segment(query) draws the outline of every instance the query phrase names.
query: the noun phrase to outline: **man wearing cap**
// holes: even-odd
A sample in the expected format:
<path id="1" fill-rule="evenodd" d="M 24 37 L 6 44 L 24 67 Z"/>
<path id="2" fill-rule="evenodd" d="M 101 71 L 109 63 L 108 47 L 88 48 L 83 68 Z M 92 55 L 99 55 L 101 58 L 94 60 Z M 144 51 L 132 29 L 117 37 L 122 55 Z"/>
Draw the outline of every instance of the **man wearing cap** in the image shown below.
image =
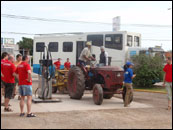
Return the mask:
<path id="1" fill-rule="evenodd" d="M 101 66 L 108 66 L 108 54 L 105 50 L 104 46 L 101 46 L 100 48 L 101 52 L 100 57 L 100 62 L 99 62 Z"/>
<path id="2" fill-rule="evenodd" d="M 136 75 L 133 74 L 133 72 L 132 68 L 134 64 L 130 62 L 127 62 L 125 66 L 126 66 L 124 69 L 124 73 L 125 71 L 124 76 L 124 83 L 126 84 L 124 84 L 126 88 L 126 92 L 124 104 L 124 107 L 127 107 L 130 103 L 130 96 L 133 95 L 132 80 Z"/>
<path id="3" fill-rule="evenodd" d="M 86 45 L 88 46 L 84 48 L 81 53 L 79 59 L 79 64 L 85 66 L 87 61 L 95 60 L 95 59 L 91 54 L 91 44 L 92 46 L 91 42 L 87 42 Z"/>

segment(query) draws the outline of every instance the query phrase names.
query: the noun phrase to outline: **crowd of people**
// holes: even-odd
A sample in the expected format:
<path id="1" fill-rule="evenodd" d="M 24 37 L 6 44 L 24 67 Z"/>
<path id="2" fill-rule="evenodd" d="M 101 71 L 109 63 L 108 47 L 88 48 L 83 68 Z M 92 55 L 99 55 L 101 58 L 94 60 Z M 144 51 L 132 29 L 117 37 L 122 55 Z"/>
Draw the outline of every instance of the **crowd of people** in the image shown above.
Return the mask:
<path id="1" fill-rule="evenodd" d="M 29 64 L 29 60 L 31 59 L 27 55 L 22 57 L 21 53 L 16 56 L 16 62 L 13 55 L 6 53 L 8 52 L 3 52 L 1 58 L 1 106 L 4 106 L 4 112 L 10 112 L 14 111 L 9 107 L 11 106 L 9 103 L 12 98 L 14 98 L 17 92 L 17 91 L 16 87 L 18 83 L 19 88 L 20 106 L 20 112 L 21 110 L 20 116 L 22 117 L 25 115 L 24 110 L 24 101 L 26 96 L 27 98 L 27 117 L 37 117 L 31 112 L 32 96 L 32 83 L 31 68 Z M 2 99 L 3 93 L 4 91 L 4 103 L 2 103 Z"/>

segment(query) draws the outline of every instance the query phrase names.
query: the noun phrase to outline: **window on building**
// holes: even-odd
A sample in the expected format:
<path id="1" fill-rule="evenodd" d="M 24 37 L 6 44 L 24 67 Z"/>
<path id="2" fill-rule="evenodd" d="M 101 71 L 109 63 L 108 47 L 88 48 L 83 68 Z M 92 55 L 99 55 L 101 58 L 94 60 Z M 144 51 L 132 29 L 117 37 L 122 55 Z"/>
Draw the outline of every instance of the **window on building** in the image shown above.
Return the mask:
<path id="1" fill-rule="evenodd" d="M 58 44 L 59 46 L 58 42 L 49 42 L 48 49 L 50 52 L 58 52 Z"/>
<path id="2" fill-rule="evenodd" d="M 134 39 L 135 46 L 140 46 L 139 39 L 139 37 L 137 36 L 135 36 Z"/>
<path id="3" fill-rule="evenodd" d="M 129 47 L 133 46 L 133 37 L 129 35 L 127 35 L 127 46 L 129 46 Z"/>
<path id="4" fill-rule="evenodd" d="M 97 35 L 88 35 L 87 37 L 87 41 L 91 41 L 93 46 L 100 46 L 98 47 L 103 46 L 103 35 L 101 34 Z"/>
<path id="5" fill-rule="evenodd" d="M 73 52 L 73 42 L 63 42 L 63 52 Z"/>
<path id="6" fill-rule="evenodd" d="M 105 47 L 108 48 L 120 50 L 122 50 L 122 47 L 123 43 L 122 45 L 123 39 L 122 38 L 122 34 L 106 34 L 105 37 Z"/>

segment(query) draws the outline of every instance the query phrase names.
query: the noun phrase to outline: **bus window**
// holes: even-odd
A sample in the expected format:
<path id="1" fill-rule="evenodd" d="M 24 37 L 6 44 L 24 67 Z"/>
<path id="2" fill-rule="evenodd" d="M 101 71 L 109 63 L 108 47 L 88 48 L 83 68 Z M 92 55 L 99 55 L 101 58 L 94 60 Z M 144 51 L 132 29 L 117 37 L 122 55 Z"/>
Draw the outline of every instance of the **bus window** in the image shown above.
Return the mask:
<path id="1" fill-rule="evenodd" d="M 44 52 L 44 48 L 45 44 L 44 42 L 37 42 L 36 45 L 36 52 Z"/>
<path id="2" fill-rule="evenodd" d="M 48 49 L 50 52 L 58 52 L 58 42 L 49 42 Z"/>
<path id="3" fill-rule="evenodd" d="M 134 42 L 135 46 L 140 46 L 139 39 L 139 37 L 137 36 L 134 37 Z"/>
<path id="4" fill-rule="evenodd" d="M 120 50 L 122 50 L 122 40 L 123 42 L 122 38 L 122 34 L 106 34 L 105 37 L 105 47 L 108 48 Z"/>
<path id="5" fill-rule="evenodd" d="M 72 52 L 73 50 L 73 42 L 63 42 L 63 52 Z"/>
<path id="6" fill-rule="evenodd" d="M 133 47 L 132 42 L 132 36 L 128 35 L 127 36 L 127 46 L 131 47 L 132 45 Z"/>
<path id="7" fill-rule="evenodd" d="M 92 45 L 95 46 L 100 46 L 98 47 L 103 46 L 103 35 L 99 34 L 100 35 L 87 35 L 87 41 L 92 41 Z"/>

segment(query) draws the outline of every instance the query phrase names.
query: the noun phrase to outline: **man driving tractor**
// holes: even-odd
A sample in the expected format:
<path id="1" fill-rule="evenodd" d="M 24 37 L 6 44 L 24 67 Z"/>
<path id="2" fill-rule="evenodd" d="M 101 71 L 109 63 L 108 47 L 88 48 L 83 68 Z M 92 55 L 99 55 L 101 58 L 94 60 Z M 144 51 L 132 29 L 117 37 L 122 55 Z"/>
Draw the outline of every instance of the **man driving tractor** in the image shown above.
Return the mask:
<path id="1" fill-rule="evenodd" d="M 95 62 L 95 58 L 94 58 L 91 53 L 91 49 L 92 43 L 88 41 L 86 44 L 87 47 L 84 48 L 81 53 L 79 59 L 79 64 L 83 66 L 86 66 L 87 61 L 89 61 L 94 60 Z"/>

